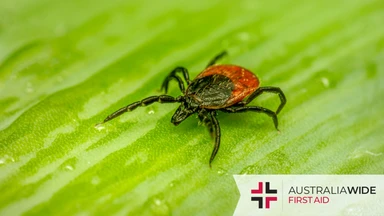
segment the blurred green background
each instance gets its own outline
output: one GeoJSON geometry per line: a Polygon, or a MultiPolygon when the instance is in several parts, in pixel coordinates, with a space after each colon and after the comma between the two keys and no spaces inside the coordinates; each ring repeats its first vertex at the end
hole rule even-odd
{"type": "MultiPolygon", "coordinates": [[[[232,174],[384,174],[384,27],[384,4],[383,0],[351,1],[202,1],[101,1],[1,0],[0,8],[0,215],[230,215],[234,212],[239,196],[232,174]],[[198,126],[196,117],[191,117],[176,128],[169,122],[177,104],[156,104],[128,113],[98,129],[93,126],[116,109],[148,96],[161,94],[160,85],[165,76],[176,66],[188,67],[192,79],[202,70],[211,58],[225,49],[230,55],[221,62],[240,65],[251,70],[260,77],[263,86],[279,86],[286,94],[288,103],[279,115],[280,133],[276,132],[269,116],[253,113],[232,114],[218,113],[222,134],[222,145],[210,169],[208,163],[213,144],[205,127],[198,126]]],[[[263,95],[252,103],[275,109],[280,101],[276,95],[263,95]]],[[[170,87],[170,94],[176,96],[180,93],[174,82],[170,87]]],[[[354,214],[349,211],[340,214],[354,214]]]]}

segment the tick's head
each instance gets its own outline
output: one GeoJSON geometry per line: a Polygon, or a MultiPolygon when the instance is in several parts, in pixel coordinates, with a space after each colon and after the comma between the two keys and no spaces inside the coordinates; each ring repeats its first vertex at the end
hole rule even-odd
{"type": "Polygon", "coordinates": [[[179,124],[186,119],[191,115],[196,112],[197,112],[198,108],[198,104],[195,103],[191,98],[187,97],[185,97],[184,100],[178,108],[172,117],[171,121],[175,126],[179,124]]]}

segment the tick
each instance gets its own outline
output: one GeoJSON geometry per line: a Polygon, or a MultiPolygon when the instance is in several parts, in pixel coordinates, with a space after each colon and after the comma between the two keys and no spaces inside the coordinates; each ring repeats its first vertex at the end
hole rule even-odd
{"type": "Polygon", "coordinates": [[[282,109],[286,102],[285,96],[281,89],[277,87],[259,87],[260,82],[257,76],[250,71],[240,66],[215,63],[228,53],[224,51],[212,59],[204,70],[194,79],[190,81],[188,70],[183,67],[176,67],[165,79],[162,84],[161,89],[167,93],[170,80],[176,80],[182,93],[182,96],[175,97],[167,95],[151,96],[123,107],[111,114],[106,118],[100,124],[107,122],[117,117],[126,112],[132,111],[138,107],[146,106],[155,102],[164,103],[181,103],[171,118],[171,122],[176,126],[196,112],[200,121],[208,127],[209,132],[215,141],[214,147],[209,160],[210,167],[220,147],[220,140],[221,134],[219,122],[216,117],[218,111],[229,113],[237,113],[251,111],[265,114],[272,118],[276,130],[278,130],[278,122],[277,115],[282,109]],[[278,94],[280,100],[280,104],[275,112],[263,107],[257,106],[247,106],[253,99],[265,92],[278,94]],[[187,89],[185,86],[185,81],[187,84],[187,89]]]}

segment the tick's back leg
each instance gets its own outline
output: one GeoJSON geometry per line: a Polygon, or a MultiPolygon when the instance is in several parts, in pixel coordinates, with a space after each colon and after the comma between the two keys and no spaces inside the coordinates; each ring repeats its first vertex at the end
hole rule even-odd
{"type": "Polygon", "coordinates": [[[213,65],[219,60],[228,54],[227,51],[224,51],[222,52],[216,56],[208,63],[207,68],[213,65]]]}
{"type": "Polygon", "coordinates": [[[269,116],[273,119],[274,125],[277,131],[278,129],[278,121],[276,113],[270,110],[263,107],[254,106],[251,106],[247,107],[227,107],[219,110],[221,111],[229,113],[235,113],[251,111],[256,112],[267,114],[269,116]]]}
{"type": "Polygon", "coordinates": [[[213,123],[209,114],[210,113],[208,113],[204,110],[202,110],[202,111],[198,113],[198,117],[201,123],[206,126],[209,132],[211,137],[213,138],[214,136],[214,128],[213,123]]]}
{"type": "Polygon", "coordinates": [[[184,93],[185,91],[184,84],[181,78],[177,75],[175,74],[181,72],[184,78],[188,85],[191,81],[189,79],[189,74],[187,69],[183,67],[176,67],[175,69],[170,72],[170,73],[165,79],[162,84],[161,89],[162,90],[164,89],[167,94],[169,82],[173,79],[174,79],[178,82],[180,90],[184,93]]]}
{"type": "Polygon", "coordinates": [[[205,110],[201,110],[198,114],[198,116],[200,120],[204,125],[208,127],[209,132],[212,138],[214,138],[215,144],[214,142],[214,147],[212,152],[211,155],[209,162],[210,168],[211,166],[211,164],[215,157],[219,149],[220,145],[220,136],[221,136],[219,123],[217,119],[216,118],[216,111],[211,111],[209,112],[205,110]]]}
{"type": "Polygon", "coordinates": [[[215,142],[213,150],[211,154],[211,155],[210,159],[209,164],[211,168],[211,164],[215,157],[219,149],[220,145],[220,140],[221,136],[220,127],[219,123],[216,117],[216,111],[212,111],[211,113],[210,111],[210,117],[213,124],[214,132],[215,132],[214,136],[215,138],[215,142]]]}
{"type": "Polygon", "coordinates": [[[248,104],[254,99],[258,96],[262,94],[264,92],[268,92],[276,94],[278,94],[281,102],[276,112],[277,115],[282,109],[286,103],[286,98],[283,92],[280,88],[276,87],[270,87],[266,86],[268,87],[261,87],[256,90],[256,91],[252,93],[246,101],[245,104],[248,104]]]}

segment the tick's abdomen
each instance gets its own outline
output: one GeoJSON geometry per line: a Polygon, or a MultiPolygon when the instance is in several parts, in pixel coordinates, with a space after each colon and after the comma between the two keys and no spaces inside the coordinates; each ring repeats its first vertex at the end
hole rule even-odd
{"type": "Polygon", "coordinates": [[[214,109],[219,109],[233,105],[241,101],[255,91],[259,86],[259,80],[253,73],[246,69],[235,65],[214,65],[206,69],[197,76],[188,87],[186,94],[191,96],[199,103],[201,108],[214,109]]]}

